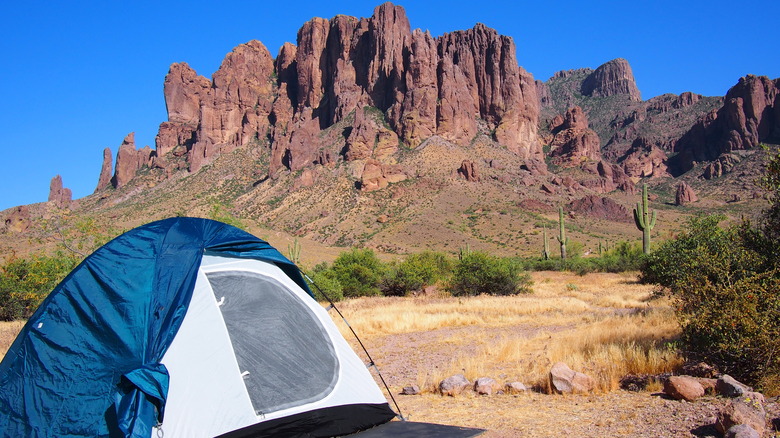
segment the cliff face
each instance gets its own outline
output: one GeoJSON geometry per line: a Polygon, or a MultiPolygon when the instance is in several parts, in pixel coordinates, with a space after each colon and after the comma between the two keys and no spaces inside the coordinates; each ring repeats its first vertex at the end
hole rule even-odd
{"type": "Polygon", "coordinates": [[[674,149],[678,154],[671,163],[674,173],[679,174],[690,170],[696,161],[723,161],[722,156],[733,151],[756,148],[761,142],[780,140],[780,78],[772,80],[764,76],[749,75],[740,79],[738,83],[727,92],[723,106],[710,112],[687,131],[674,145],[674,149]]]}
{"type": "MultiPolygon", "coordinates": [[[[334,157],[317,138],[320,131],[360,113],[364,107],[378,108],[395,136],[408,147],[414,148],[427,138],[436,135],[458,144],[467,144],[480,132],[489,133],[495,141],[523,158],[541,158],[542,150],[537,137],[538,107],[535,83],[531,75],[517,65],[514,41],[481,24],[469,30],[453,32],[434,39],[429,33],[411,29],[403,8],[386,3],[377,7],[370,18],[358,18],[340,15],[331,19],[315,18],[304,24],[298,32],[297,46],[285,43],[274,60],[263,44],[256,40],[240,45],[227,55],[220,68],[210,80],[198,75],[185,63],[173,63],[165,79],[164,91],[169,121],[161,123],[156,140],[156,151],[150,152],[147,158],[151,166],[165,168],[169,174],[177,161],[170,158],[185,155],[189,172],[195,172],[219,155],[254,142],[266,145],[270,151],[269,175],[283,168],[295,171],[329,160],[371,159],[355,153],[334,157]]],[[[138,158],[120,149],[114,186],[119,187],[125,183],[129,161],[139,162],[138,158]]]]}
{"type": "Polygon", "coordinates": [[[618,58],[601,65],[582,82],[581,91],[583,95],[594,97],[605,97],[622,94],[626,95],[633,101],[641,101],[641,95],[636,85],[631,67],[624,58],[618,58]]]}

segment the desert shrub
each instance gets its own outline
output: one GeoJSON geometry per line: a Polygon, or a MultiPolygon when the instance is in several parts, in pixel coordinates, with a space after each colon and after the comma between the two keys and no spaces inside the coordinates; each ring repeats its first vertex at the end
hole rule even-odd
{"type": "Polygon", "coordinates": [[[473,252],[463,256],[456,265],[450,287],[451,293],[456,296],[485,294],[498,295],[512,295],[520,293],[529,293],[531,284],[530,277],[527,273],[523,272],[520,264],[508,258],[500,258],[481,252],[473,252]]]}
{"type": "Polygon", "coordinates": [[[403,296],[413,291],[420,290],[427,286],[432,285],[447,278],[451,274],[453,267],[453,262],[448,256],[439,252],[425,251],[420,253],[410,255],[400,263],[394,263],[388,266],[380,287],[384,295],[391,296],[403,296]]]}
{"type": "Polygon", "coordinates": [[[29,318],[49,292],[78,264],[79,259],[63,252],[59,252],[51,256],[39,254],[26,259],[13,257],[6,261],[0,268],[0,320],[8,321],[18,319],[29,318]]]}
{"type": "Polygon", "coordinates": [[[334,302],[341,301],[344,297],[343,290],[341,285],[337,278],[335,271],[329,268],[326,263],[322,263],[314,267],[311,273],[308,274],[312,281],[306,280],[315,297],[319,301],[328,301],[328,299],[334,302]]]}
{"type": "Polygon", "coordinates": [[[718,227],[722,216],[705,216],[690,219],[684,232],[674,239],[665,242],[649,255],[641,273],[641,280],[663,286],[673,300],[682,329],[681,344],[685,354],[691,359],[707,361],[716,365],[724,372],[753,384],[770,381],[780,373],[780,270],[776,269],[770,255],[758,250],[766,244],[767,237],[746,223],[725,228],[718,227]]]}
{"type": "Polygon", "coordinates": [[[350,298],[354,297],[380,295],[379,285],[384,275],[385,267],[382,262],[378,259],[372,250],[368,249],[352,249],[351,251],[341,253],[333,263],[332,267],[335,277],[341,285],[344,297],[350,298]]]}

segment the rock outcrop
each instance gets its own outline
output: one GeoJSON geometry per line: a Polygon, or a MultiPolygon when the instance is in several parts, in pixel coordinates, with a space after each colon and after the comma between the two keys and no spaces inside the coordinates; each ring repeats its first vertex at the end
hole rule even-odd
{"type": "Polygon", "coordinates": [[[135,144],[134,133],[132,132],[125,137],[119,148],[116,159],[115,172],[111,182],[115,188],[120,188],[127,184],[136,174],[142,167],[151,165],[152,150],[147,146],[141,149],[137,150],[135,144]]]}
{"type": "MultiPolygon", "coordinates": [[[[377,6],[371,18],[358,18],[340,15],[331,19],[315,18],[304,24],[298,32],[298,45],[285,44],[274,61],[262,43],[254,40],[236,47],[225,59],[211,81],[197,74],[185,63],[172,64],[163,86],[169,120],[161,124],[156,140],[157,148],[154,166],[166,168],[166,155],[180,149],[186,150],[190,171],[195,172],[219,155],[254,142],[271,145],[270,176],[283,168],[295,171],[318,163],[323,154],[333,159],[341,150],[323,150],[329,146],[317,138],[319,132],[356,114],[356,124],[348,137],[345,160],[374,158],[383,161],[381,156],[369,154],[374,126],[360,124],[364,107],[373,107],[390,129],[379,129],[379,153],[393,154],[398,139],[413,148],[434,134],[458,144],[467,144],[480,132],[491,135],[495,141],[523,158],[542,158],[541,146],[537,140],[538,102],[534,78],[518,66],[514,41],[481,24],[469,30],[452,32],[434,39],[428,32],[412,30],[402,7],[387,3],[377,6]]],[[[126,180],[118,178],[120,187],[126,180]]]]}
{"type": "Polygon", "coordinates": [[[554,136],[551,145],[551,155],[555,164],[566,166],[578,165],[586,161],[597,161],[601,159],[600,148],[600,141],[596,132],[588,128],[588,120],[583,110],[577,105],[568,110],[563,117],[555,119],[553,123],[561,123],[551,128],[551,132],[554,136]]]}
{"type": "Polygon", "coordinates": [[[600,197],[596,195],[590,195],[569,203],[567,210],[574,213],[598,219],[623,222],[632,222],[631,215],[623,205],[619,204],[611,199],[600,197]]]}
{"type": "Polygon", "coordinates": [[[583,81],[581,88],[582,95],[596,97],[605,97],[622,94],[627,96],[634,101],[641,101],[641,95],[637,87],[634,79],[632,70],[628,62],[622,58],[617,58],[606,63],[600,66],[583,81]]]}
{"type": "Polygon", "coordinates": [[[63,187],[62,179],[60,175],[56,175],[50,182],[50,191],[47,200],[58,208],[68,208],[72,200],[72,192],[70,189],[63,187]]]}
{"type": "Polygon", "coordinates": [[[112,165],[113,160],[112,158],[111,149],[107,147],[103,152],[103,160],[100,174],[98,183],[95,192],[100,191],[111,185],[112,165]]]}
{"type": "Polygon", "coordinates": [[[740,79],[738,83],[727,92],[723,106],[716,111],[712,111],[696,124],[674,145],[674,149],[678,154],[673,162],[675,174],[680,174],[690,170],[696,161],[713,161],[723,154],[727,154],[733,151],[755,148],[763,141],[780,139],[780,78],[772,80],[764,76],[749,75],[740,79]]]}
{"type": "Polygon", "coordinates": [[[22,233],[26,231],[30,226],[32,222],[29,207],[25,205],[12,208],[10,212],[6,217],[4,221],[4,232],[22,233]]]}
{"type": "Polygon", "coordinates": [[[676,189],[675,204],[679,206],[683,206],[697,201],[698,197],[692,187],[683,181],[679,183],[676,189]]]}

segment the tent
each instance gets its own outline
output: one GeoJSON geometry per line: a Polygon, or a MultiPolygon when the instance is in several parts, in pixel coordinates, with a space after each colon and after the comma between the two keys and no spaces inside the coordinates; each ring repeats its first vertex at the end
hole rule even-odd
{"type": "Polygon", "coordinates": [[[236,437],[263,436],[336,436],[358,431],[390,421],[395,415],[364,364],[350,348],[325,311],[312,297],[297,267],[267,243],[230,225],[204,219],[172,218],[141,226],[112,240],[84,260],[50,294],[27,323],[0,364],[0,436],[70,437],[123,436],[213,436],[236,437]]]}

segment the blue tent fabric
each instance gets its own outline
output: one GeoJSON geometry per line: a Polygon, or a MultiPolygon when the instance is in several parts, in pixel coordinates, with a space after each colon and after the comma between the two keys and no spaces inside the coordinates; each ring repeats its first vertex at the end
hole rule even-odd
{"type": "Polygon", "coordinates": [[[168,388],[168,372],[160,362],[180,327],[190,301],[201,259],[205,253],[263,260],[276,264],[311,295],[297,267],[269,244],[237,228],[211,220],[191,218],[171,218],[144,225],[119,236],[90,255],[54,289],[27,323],[0,364],[0,436],[74,437],[101,436],[149,437],[154,426],[162,421],[168,388]]]}

